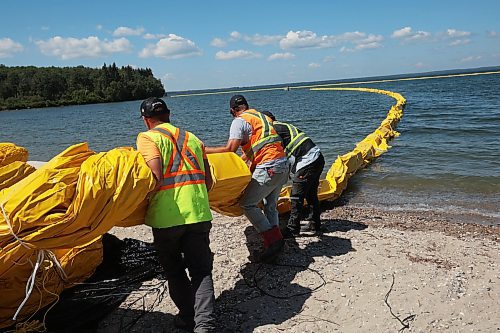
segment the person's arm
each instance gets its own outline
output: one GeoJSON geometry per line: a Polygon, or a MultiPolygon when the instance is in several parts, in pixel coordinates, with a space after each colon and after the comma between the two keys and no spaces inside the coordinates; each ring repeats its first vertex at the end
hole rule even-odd
{"type": "Polygon", "coordinates": [[[211,147],[206,147],[206,153],[209,154],[215,153],[230,152],[236,152],[240,146],[242,140],[240,139],[229,139],[226,145],[227,146],[211,147]]]}
{"type": "Polygon", "coordinates": [[[208,160],[205,158],[203,159],[205,171],[205,181],[208,192],[209,191],[211,190],[214,184],[210,166],[208,160]]]}
{"type": "Polygon", "coordinates": [[[212,147],[206,147],[206,153],[210,154],[213,153],[232,152],[236,152],[242,143],[243,137],[245,122],[242,118],[236,118],[232,120],[229,136],[226,146],[212,147]]]}
{"type": "Polygon", "coordinates": [[[151,170],[154,176],[156,181],[156,185],[154,189],[150,192],[154,192],[158,191],[161,186],[163,180],[162,169],[162,163],[161,158],[155,158],[146,162],[146,163],[151,170]]]}
{"type": "Polygon", "coordinates": [[[161,155],[157,146],[148,136],[140,134],[137,138],[137,149],[145,159],[146,163],[151,170],[156,181],[155,188],[150,192],[153,193],[158,190],[161,186],[163,180],[161,155]]]}

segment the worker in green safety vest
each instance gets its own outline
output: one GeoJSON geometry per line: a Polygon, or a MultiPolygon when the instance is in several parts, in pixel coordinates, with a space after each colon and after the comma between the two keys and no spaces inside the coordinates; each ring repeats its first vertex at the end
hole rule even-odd
{"type": "Polygon", "coordinates": [[[319,180],[325,164],[324,158],[318,146],[298,128],[288,123],[279,122],[271,112],[267,111],[261,112],[273,120],[273,126],[282,140],[286,155],[292,162],[292,188],[290,197],[291,205],[290,217],[286,227],[282,232],[285,238],[289,238],[299,236],[301,231],[308,232],[312,232],[318,235],[321,233],[320,206],[317,191],[318,193],[319,180]],[[312,211],[312,215],[308,224],[301,227],[300,222],[301,222],[304,200],[306,200],[312,211]]]}
{"type": "Polygon", "coordinates": [[[212,275],[213,257],[209,244],[209,232],[211,228],[212,215],[210,210],[207,189],[212,187],[212,178],[203,143],[194,134],[176,127],[170,123],[170,112],[164,100],[152,97],[142,102],[140,110],[142,119],[148,130],[139,134],[137,138],[137,150],[143,155],[157,182],[156,188],[150,196],[148,208],[144,222],[152,228],[154,243],[167,278],[169,294],[180,311],[174,318],[174,326],[196,332],[214,332],[215,325],[214,305],[215,301],[212,275]],[[191,280],[186,274],[187,267],[191,280]]]}

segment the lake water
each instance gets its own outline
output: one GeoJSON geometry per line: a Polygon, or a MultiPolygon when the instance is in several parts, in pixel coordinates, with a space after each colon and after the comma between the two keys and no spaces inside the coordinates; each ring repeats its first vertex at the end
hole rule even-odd
{"type": "MultiPolygon", "coordinates": [[[[404,115],[397,129],[402,135],[391,142],[392,148],[369,166],[354,175],[344,195],[351,205],[367,207],[382,207],[393,210],[434,211],[452,214],[458,220],[500,225],[500,75],[489,75],[365,84],[355,85],[393,91],[401,94],[408,100],[404,115]]],[[[46,161],[70,145],[86,141],[94,151],[104,151],[120,146],[134,146],[137,133],[145,129],[138,112],[140,101],[0,112],[0,142],[11,142],[29,149],[31,160],[46,161]]],[[[375,129],[385,117],[394,100],[388,96],[370,93],[345,91],[312,91],[305,89],[293,89],[289,91],[280,90],[248,92],[244,94],[252,107],[273,112],[279,120],[291,122],[307,133],[320,147],[324,153],[328,168],[337,156],[352,150],[356,144],[375,129]]],[[[165,98],[172,113],[171,119],[174,124],[192,131],[208,145],[225,145],[231,120],[228,110],[228,102],[231,94],[212,95],[165,98]]]]}

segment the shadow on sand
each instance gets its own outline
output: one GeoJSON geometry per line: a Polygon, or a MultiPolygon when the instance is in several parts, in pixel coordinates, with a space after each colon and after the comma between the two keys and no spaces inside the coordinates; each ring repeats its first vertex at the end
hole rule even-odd
{"type": "MultiPolygon", "coordinates": [[[[250,224],[245,230],[246,243],[250,254],[249,261],[242,265],[240,271],[241,277],[232,289],[223,291],[216,301],[216,307],[218,327],[216,332],[252,332],[258,327],[270,324],[278,325],[295,316],[301,311],[305,302],[312,294],[334,278],[330,276],[323,276],[311,267],[317,257],[336,257],[355,251],[349,239],[328,235],[328,233],[365,229],[367,225],[347,220],[332,219],[323,221],[324,234],[320,236],[306,236],[288,240],[284,252],[276,263],[268,265],[253,262],[253,253],[259,249],[263,241],[250,224]],[[296,280],[303,281],[299,285],[296,280]]],[[[131,332],[184,332],[173,327],[173,314],[166,314],[144,306],[144,299],[139,298],[129,309],[123,301],[127,298],[127,303],[131,302],[130,296],[144,288],[141,283],[155,277],[160,278],[158,285],[148,287],[157,290],[157,294],[151,294],[147,297],[158,298],[157,302],[162,302],[163,297],[168,297],[167,288],[161,276],[161,269],[154,249],[151,244],[133,240],[122,242],[113,237],[106,237],[107,253],[114,252],[105,262],[104,273],[92,277],[97,281],[109,281],[104,284],[101,291],[94,292],[88,286],[83,288],[84,298],[78,297],[80,290],[65,292],[57,306],[49,312],[48,322],[48,332],[80,332],[84,333],[131,332]],[[123,266],[124,257],[128,263],[127,267],[123,266]]],[[[288,216],[282,216],[281,224],[285,224],[288,216]]]]}
{"type": "MultiPolygon", "coordinates": [[[[275,264],[261,264],[252,262],[253,254],[259,249],[261,242],[260,237],[252,226],[248,226],[245,230],[250,262],[242,265],[240,272],[241,278],[232,289],[224,291],[217,299],[217,313],[220,326],[218,331],[225,332],[253,332],[255,328],[269,324],[278,325],[293,317],[302,310],[304,304],[314,291],[322,287],[331,277],[325,277],[309,266],[316,261],[313,257],[324,256],[331,258],[343,255],[354,250],[349,239],[323,234],[301,247],[299,245],[300,240],[288,239],[284,252],[275,264]],[[307,287],[294,282],[299,275],[302,281],[307,281],[307,287]]],[[[343,220],[324,220],[325,232],[360,230],[366,228],[364,224],[343,220]]]]}

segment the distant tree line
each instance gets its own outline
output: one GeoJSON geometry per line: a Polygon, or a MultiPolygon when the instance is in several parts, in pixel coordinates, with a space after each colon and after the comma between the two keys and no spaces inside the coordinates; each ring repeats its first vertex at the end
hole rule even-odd
{"type": "Polygon", "coordinates": [[[32,66],[22,67],[8,67],[0,64],[0,110],[81,104],[125,101],[143,99],[153,96],[160,97],[164,96],[165,92],[162,82],[154,77],[151,69],[135,69],[130,66],[118,68],[114,63],[108,66],[104,64],[101,68],[90,68],[82,66],[72,67],[36,67],[32,66]]]}

